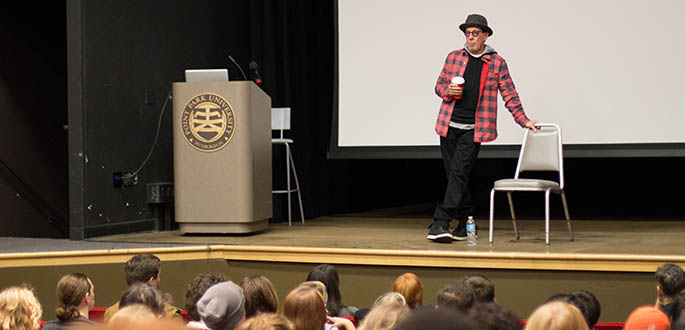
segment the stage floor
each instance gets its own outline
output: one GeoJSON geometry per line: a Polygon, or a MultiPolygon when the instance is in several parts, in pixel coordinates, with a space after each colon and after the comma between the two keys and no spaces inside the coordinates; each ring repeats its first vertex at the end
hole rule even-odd
{"type": "Polygon", "coordinates": [[[267,231],[248,235],[183,235],[178,231],[140,233],[97,238],[90,241],[108,242],[186,244],[210,244],[252,246],[326,248],[394,250],[491,252],[513,253],[598,254],[685,256],[685,245],[683,239],[685,232],[685,221],[633,220],[572,220],[575,241],[570,241],[565,220],[552,219],[550,227],[550,247],[544,245],[544,220],[517,220],[521,239],[515,242],[512,224],[509,219],[495,220],[495,245],[488,244],[488,219],[478,219],[479,237],[477,246],[467,246],[465,242],[454,242],[447,244],[434,243],[426,239],[427,229],[432,220],[424,217],[419,218],[397,214],[393,217],[385,217],[382,212],[365,213],[322,217],[308,220],[304,223],[293,221],[292,228],[286,223],[271,224],[267,231]]]}

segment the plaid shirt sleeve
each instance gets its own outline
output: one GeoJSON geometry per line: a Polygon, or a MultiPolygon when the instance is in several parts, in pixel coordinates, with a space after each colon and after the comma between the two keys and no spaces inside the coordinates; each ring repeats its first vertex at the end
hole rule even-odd
{"type": "Polygon", "coordinates": [[[450,83],[450,76],[454,76],[454,72],[450,71],[453,66],[454,58],[453,53],[450,53],[446,58],[442,69],[440,73],[436,83],[435,90],[436,95],[440,97],[443,101],[447,102],[451,102],[453,100],[453,96],[448,95],[448,86],[450,83]]]}
{"type": "Polygon", "coordinates": [[[516,123],[523,127],[528,120],[529,120],[525,113],[511,77],[506,62],[502,58],[501,63],[498,88],[507,108],[512,115],[516,123]]]}
{"type": "Polygon", "coordinates": [[[466,65],[462,51],[455,50],[449,53],[446,58],[442,69],[436,82],[435,91],[436,95],[441,98],[442,102],[441,103],[435,128],[436,133],[441,136],[445,137],[448,131],[455,99],[452,96],[448,95],[448,86],[453,76],[462,76],[466,65]]]}

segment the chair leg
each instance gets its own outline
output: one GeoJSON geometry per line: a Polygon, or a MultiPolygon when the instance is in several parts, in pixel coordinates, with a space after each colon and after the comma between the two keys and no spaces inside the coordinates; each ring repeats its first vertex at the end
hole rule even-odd
{"type": "Polygon", "coordinates": [[[550,245],[549,238],[549,229],[550,225],[549,221],[550,215],[550,207],[549,202],[550,190],[546,190],[545,193],[545,242],[548,247],[550,245]]]}
{"type": "Polygon", "coordinates": [[[292,154],[291,152],[289,155],[292,168],[293,174],[295,180],[296,188],[298,195],[299,206],[300,210],[301,220],[302,224],[305,224],[305,220],[304,216],[302,200],[301,195],[301,191],[300,189],[298,177],[296,171],[294,161],[292,154]]]}
{"type": "Polygon", "coordinates": [[[494,205],[495,189],[492,189],[490,195],[490,204],[489,225],[489,242],[491,245],[494,244],[494,205]]]}
{"type": "Polygon", "coordinates": [[[289,227],[292,226],[292,221],[291,200],[291,194],[290,173],[290,164],[289,159],[290,151],[290,147],[288,143],[285,143],[286,151],[286,162],[287,184],[287,190],[286,195],[287,193],[288,211],[288,215],[289,227]]]}
{"type": "Polygon", "coordinates": [[[520,235],[518,230],[517,225],[514,208],[513,203],[512,193],[507,191],[507,195],[510,208],[510,211],[512,219],[512,223],[515,234],[515,238],[517,242],[520,238],[520,235]]]}
{"type": "Polygon", "coordinates": [[[567,201],[565,195],[565,193],[562,189],[561,194],[561,196],[563,204],[565,214],[568,228],[570,237],[570,241],[574,241],[574,236],[572,228],[571,221],[568,209],[567,201]]]}

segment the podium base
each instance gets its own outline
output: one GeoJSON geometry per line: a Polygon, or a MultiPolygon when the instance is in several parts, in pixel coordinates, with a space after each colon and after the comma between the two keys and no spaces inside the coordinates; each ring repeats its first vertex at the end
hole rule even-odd
{"type": "Polygon", "coordinates": [[[235,234],[241,234],[258,232],[268,230],[268,219],[244,223],[179,223],[179,229],[182,234],[203,233],[235,234]]]}

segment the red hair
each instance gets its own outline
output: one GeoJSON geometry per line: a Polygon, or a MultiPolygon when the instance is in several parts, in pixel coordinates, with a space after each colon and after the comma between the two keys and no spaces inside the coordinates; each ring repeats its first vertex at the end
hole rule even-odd
{"type": "Polygon", "coordinates": [[[412,273],[406,273],[399,276],[395,281],[393,285],[392,291],[399,293],[404,297],[406,301],[408,306],[412,309],[422,305],[423,289],[423,285],[416,274],[412,273]]]}

